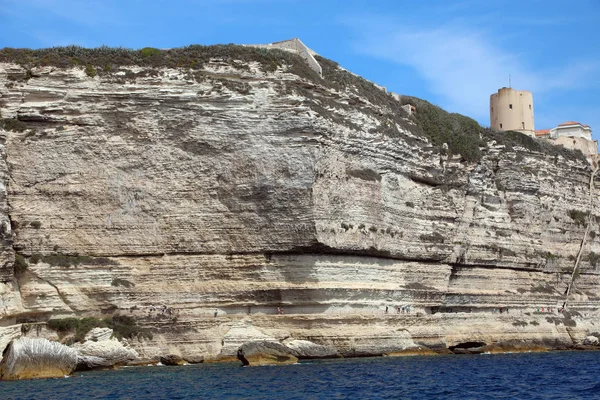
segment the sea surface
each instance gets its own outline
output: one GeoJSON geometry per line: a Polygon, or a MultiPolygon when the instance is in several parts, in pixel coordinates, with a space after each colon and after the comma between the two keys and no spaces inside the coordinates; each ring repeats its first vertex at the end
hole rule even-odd
{"type": "Polygon", "coordinates": [[[245,399],[600,399],[600,352],[557,352],[495,355],[458,355],[421,357],[345,359],[307,362],[286,366],[242,367],[236,364],[204,364],[174,367],[163,366],[122,368],[116,371],[94,371],[76,374],[67,378],[8,382],[0,382],[0,399],[245,399]]]}

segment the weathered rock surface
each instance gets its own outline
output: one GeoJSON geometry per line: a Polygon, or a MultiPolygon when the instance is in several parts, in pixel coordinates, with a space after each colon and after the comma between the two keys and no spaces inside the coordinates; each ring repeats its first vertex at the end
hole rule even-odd
{"type": "Polygon", "coordinates": [[[77,370],[86,370],[100,368],[105,368],[128,364],[132,361],[139,359],[139,355],[134,349],[126,347],[117,338],[112,338],[113,332],[111,328],[94,328],[86,335],[84,343],[77,343],[72,346],[77,352],[77,370]]]}
{"type": "Polygon", "coordinates": [[[2,361],[0,364],[0,379],[5,380],[14,380],[63,377],[70,374],[76,366],[77,360],[77,353],[72,349],[57,342],[52,342],[45,339],[36,339],[23,338],[12,341],[4,351],[2,361]]]}
{"type": "Polygon", "coordinates": [[[202,356],[196,356],[186,355],[184,359],[184,361],[190,364],[196,364],[203,363],[205,360],[206,359],[202,356]]]}
{"type": "Polygon", "coordinates": [[[276,342],[263,341],[261,342],[251,342],[243,344],[238,351],[237,354],[238,359],[245,365],[254,366],[295,364],[293,363],[299,362],[294,350],[280,343],[276,342]]]}
{"type": "Polygon", "coordinates": [[[600,345],[600,341],[597,336],[593,336],[589,335],[591,336],[587,336],[583,342],[584,345],[592,346],[596,346],[600,345]]]}
{"type": "Polygon", "coordinates": [[[17,118],[29,128],[23,132],[0,130],[0,341],[15,338],[15,326],[60,317],[127,313],[154,333],[153,340],[131,340],[130,345],[146,360],[166,354],[203,355],[208,359],[233,356],[245,341],[306,340],[335,349],[344,356],[391,354],[421,345],[440,352],[469,341],[490,344],[523,342],[555,349],[571,346],[598,329],[600,229],[597,207],[592,210],[591,233],[584,246],[582,267],[569,303],[573,317],[558,313],[586,227],[591,170],[587,164],[518,147],[510,149],[491,143],[482,148],[483,158],[474,165],[441,155],[410,124],[395,127],[391,105],[381,104],[352,87],[339,88],[298,77],[284,67],[269,73],[255,65],[212,60],[196,75],[185,69],[126,67],[92,79],[80,68],[39,67],[28,74],[21,65],[0,63],[0,110],[3,118],[17,118]],[[28,262],[27,268],[14,275],[15,250],[28,262]],[[173,307],[174,312],[149,311],[150,305],[173,307]]]}
{"type": "Polygon", "coordinates": [[[182,365],[186,363],[186,362],[181,356],[170,354],[170,355],[159,356],[159,361],[164,365],[169,366],[182,365]]]}
{"type": "Polygon", "coordinates": [[[284,342],[284,345],[293,350],[295,356],[299,359],[308,359],[331,358],[336,358],[341,356],[340,354],[336,349],[329,346],[320,345],[306,340],[293,340],[284,342]]]}

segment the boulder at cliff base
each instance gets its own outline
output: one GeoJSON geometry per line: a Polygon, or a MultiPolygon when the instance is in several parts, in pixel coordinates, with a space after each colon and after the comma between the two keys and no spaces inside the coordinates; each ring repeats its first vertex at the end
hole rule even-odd
{"type": "Polygon", "coordinates": [[[293,364],[298,362],[298,358],[294,355],[294,351],[288,347],[277,342],[262,341],[258,342],[251,342],[243,344],[239,349],[237,353],[237,357],[244,365],[255,366],[264,365],[293,364]]]}
{"type": "Polygon", "coordinates": [[[52,342],[43,338],[29,339],[31,338],[20,338],[12,341],[4,351],[2,360],[0,364],[0,379],[5,380],[16,380],[40,378],[50,378],[63,377],[70,374],[77,364],[77,354],[75,350],[57,342],[52,342]]]}

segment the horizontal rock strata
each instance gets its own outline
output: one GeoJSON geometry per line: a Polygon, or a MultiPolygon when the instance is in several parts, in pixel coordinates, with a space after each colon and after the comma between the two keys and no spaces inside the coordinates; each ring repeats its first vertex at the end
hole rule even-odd
{"type": "Polygon", "coordinates": [[[9,342],[30,324],[44,323],[50,318],[126,315],[153,333],[153,338],[128,338],[130,345],[144,360],[166,355],[212,359],[234,358],[244,342],[309,341],[347,357],[410,352],[421,346],[440,352],[478,342],[478,346],[568,348],[597,332],[600,240],[597,208],[592,208],[592,224],[566,314],[559,312],[587,224],[591,167],[584,162],[516,147],[510,149],[491,141],[483,148],[481,161],[471,164],[439,153],[430,142],[416,133],[412,119],[398,125],[394,107],[368,99],[355,87],[335,88],[323,81],[310,81],[283,67],[268,72],[252,61],[242,68],[237,63],[212,60],[198,73],[172,68],[126,67],[91,78],[80,68],[36,67],[24,80],[26,69],[16,64],[0,63],[0,112],[25,124],[26,131],[0,130],[0,344],[9,342]]]}

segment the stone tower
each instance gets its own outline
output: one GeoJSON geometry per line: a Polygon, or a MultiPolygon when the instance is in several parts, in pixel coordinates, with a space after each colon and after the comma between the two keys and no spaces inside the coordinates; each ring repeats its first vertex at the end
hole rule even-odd
{"type": "Polygon", "coordinates": [[[490,124],[492,128],[501,131],[513,130],[532,135],[534,134],[534,120],[533,97],[531,92],[527,91],[520,91],[509,88],[503,87],[490,96],[490,124]]]}

